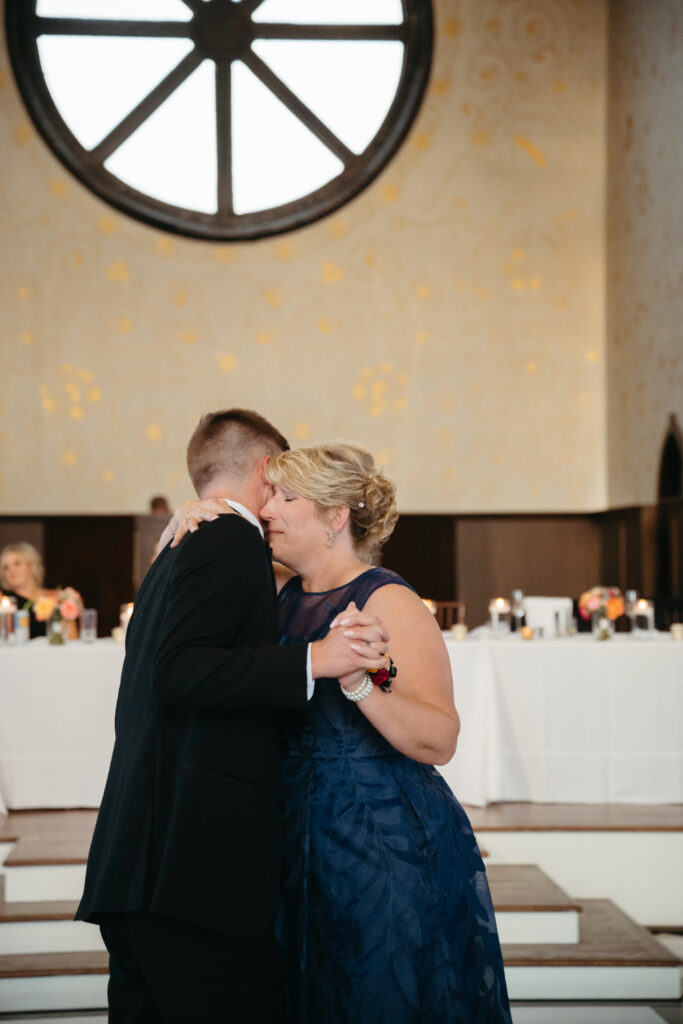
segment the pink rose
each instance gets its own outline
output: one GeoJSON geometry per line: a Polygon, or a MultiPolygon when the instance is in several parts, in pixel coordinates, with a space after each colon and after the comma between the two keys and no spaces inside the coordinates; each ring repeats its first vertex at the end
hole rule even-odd
{"type": "Polygon", "coordinates": [[[61,602],[60,607],[60,613],[63,618],[67,620],[75,620],[80,613],[80,609],[77,603],[69,598],[61,602]]]}

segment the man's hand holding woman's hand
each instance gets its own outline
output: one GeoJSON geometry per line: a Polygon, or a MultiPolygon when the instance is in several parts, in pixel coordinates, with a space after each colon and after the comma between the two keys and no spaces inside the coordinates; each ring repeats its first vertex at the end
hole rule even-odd
{"type": "Polygon", "coordinates": [[[380,619],[361,611],[352,602],[332,622],[327,636],[322,640],[314,642],[311,647],[311,662],[313,678],[339,678],[349,676],[349,682],[369,669],[379,669],[384,666],[390,638],[388,632],[380,619]]]}

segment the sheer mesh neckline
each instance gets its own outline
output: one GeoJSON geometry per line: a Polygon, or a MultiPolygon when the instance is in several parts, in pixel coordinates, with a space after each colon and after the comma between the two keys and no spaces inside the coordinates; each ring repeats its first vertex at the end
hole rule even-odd
{"type": "Polygon", "coordinates": [[[351,584],[356,582],[377,567],[371,566],[345,583],[333,588],[321,591],[305,591],[302,585],[301,577],[298,577],[298,586],[300,591],[303,596],[308,596],[312,597],[317,596],[323,596],[327,594],[331,594],[335,592],[346,588],[351,584]]]}

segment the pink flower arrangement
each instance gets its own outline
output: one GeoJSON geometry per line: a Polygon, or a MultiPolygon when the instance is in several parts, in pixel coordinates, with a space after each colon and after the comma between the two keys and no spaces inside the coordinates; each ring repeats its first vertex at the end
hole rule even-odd
{"type": "Polygon", "coordinates": [[[58,588],[55,595],[46,594],[36,600],[34,606],[34,614],[36,619],[40,621],[48,621],[56,612],[63,620],[72,621],[78,618],[83,608],[83,602],[80,594],[72,587],[58,588]]]}
{"type": "Polygon", "coordinates": [[[579,614],[587,621],[593,613],[598,613],[607,619],[614,620],[624,613],[624,601],[620,589],[616,587],[594,586],[580,596],[578,604],[579,614]]]}

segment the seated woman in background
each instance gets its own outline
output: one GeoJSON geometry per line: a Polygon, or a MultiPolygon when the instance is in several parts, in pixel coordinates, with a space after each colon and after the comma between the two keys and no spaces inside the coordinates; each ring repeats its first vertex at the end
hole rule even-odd
{"type": "MultiPolygon", "coordinates": [[[[30,618],[30,639],[46,635],[46,622],[60,597],[60,591],[43,587],[44,567],[40,554],[34,546],[27,542],[18,542],[7,545],[0,553],[0,590],[4,596],[15,600],[18,608],[28,607],[30,618]]],[[[68,636],[75,639],[78,635],[78,629],[75,618],[67,622],[68,636]]],[[[74,591],[74,603],[82,605],[81,597],[74,591]]]]}

